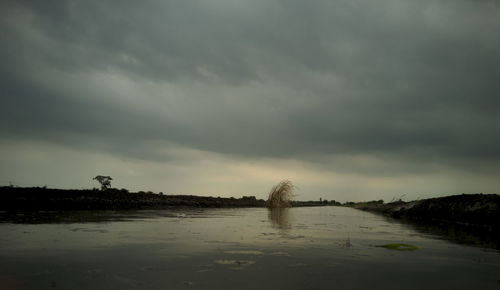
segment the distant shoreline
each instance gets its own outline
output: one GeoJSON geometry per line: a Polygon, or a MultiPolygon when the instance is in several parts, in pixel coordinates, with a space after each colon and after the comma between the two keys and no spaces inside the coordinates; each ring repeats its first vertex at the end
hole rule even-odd
{"type": "MultiPolygon", "coordinates": [[[[177,207],[210,208],[247,207],[266,207],[266,201],[252,196],[244,196],[240,198],[229,197],[218,197],[187,195],[166,195],[161,193],[145,192],[130,192],[125,189],[108,189],[104,190],[92,189],[53,189],[42,187],[26,187],[4,186],[0,188],[0,210],[5,211],[28,210],[122,210],[155,209],[167,209],[177,207]]],[[[353,203],[351,202],[342,205],[384,215],[392,218],[424,222],[447,222],[467,225],[486,226],[493,226],[497,229],[500,219],[500,195],[494,194],[464,194],[407,202],[401,201],[386,203],[379,201],[353,203]]],[[[313,206],[340,205],[339,203],[324,201],[291,201],[292,207],[313,206]]]]}
{"type": "MultiPolygon", "coordinates": [[[[41,187],[21,187],[5,186],[0,188],[0,210],[8,211],[13,210],[113,210],[150,209],[167,209],[175,207],[223,208],[232,207],[266,207],[266,201],[262,199],[258,199],[254,196],[245,196],[240,198],[228,197],[214,197],[187,195],[166,195],[161,193],[143,192],[130,192],[125,189],[109,189],[105,190],[89,189],[53,189],[41,187]]],[[[327,205],[327,203],[318,201],[293,201],[291,206],[320,206],[327,205]]]]}

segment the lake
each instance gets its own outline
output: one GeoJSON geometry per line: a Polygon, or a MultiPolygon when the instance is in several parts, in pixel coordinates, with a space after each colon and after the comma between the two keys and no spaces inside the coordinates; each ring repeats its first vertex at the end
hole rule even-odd
{"type": "Polygon", "coordinates": [[[349,208],[328,206],[270,210],[263,208],[213,209],[186,209],[143,211],[42,213],[34,218],[23,219],[23,214],[18,214],[19,220],[29,220],[30,224],[5,222],[0,224],[0,289],[427,289],[500,289],[500,253],[494,250],[457,244],[409,225],[377,215],[349,208]],[[393,250],[378,246],[397,243],[411,244],[419,249],[410,251],[393,250]]]}

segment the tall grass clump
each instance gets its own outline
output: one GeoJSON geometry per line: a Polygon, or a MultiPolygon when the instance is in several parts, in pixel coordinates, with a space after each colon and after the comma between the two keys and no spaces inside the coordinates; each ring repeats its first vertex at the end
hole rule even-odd
{"type": "Polygon", "coordinates": [[[272,188],[269,194],[269,196],[266,204],[268,208],[282,208],[291,206],[290,202],[293,196],[293,191],[295,187],[290,180],[283,180],[272,188]]]}

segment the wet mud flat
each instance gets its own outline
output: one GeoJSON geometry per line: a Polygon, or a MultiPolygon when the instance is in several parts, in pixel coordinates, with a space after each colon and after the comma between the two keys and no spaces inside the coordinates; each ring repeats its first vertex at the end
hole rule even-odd
{"type": "Polygon", "coordinates": [[[405,202],[402,201],[384,204],[376,203],[368,203],[355,205],[354,208],[379,214],[392,218],[400,220],[402,222],[414,225],[420,228],[449,238],[467,244],[475,244],[479,245],[483,244],[491,248],[500,249],[500,195],[494,194],[463,194],[444,197],[405,202]]]}

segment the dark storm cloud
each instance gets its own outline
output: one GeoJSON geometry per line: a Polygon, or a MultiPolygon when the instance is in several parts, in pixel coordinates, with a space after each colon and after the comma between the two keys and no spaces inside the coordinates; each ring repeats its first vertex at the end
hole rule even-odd
{"type": "Polygon", "coordinates": [[[2,138],[47,139],[54,142],[104,150],[138,158],[160,159],[159,144],[167,143],[226,154],[318,160],[317,156],[336,154],[372,154],[416,162],[427,160],[465,168],[476,160],[497,161],[500,157],[500,81],[500,10],[495,1],[320,1],[98,1],[4,1],[1,10],[1,53],[0,84],[3,104],[0,113],[2,138]],[[126,80],[136,88],[151,88],[151,91],[110,89],[101,84],[112,74],[126,80]]]}

